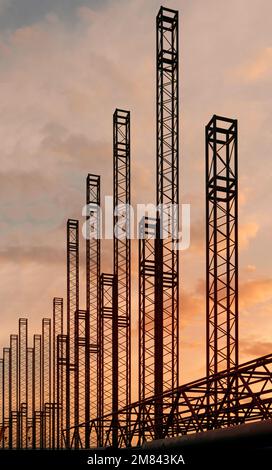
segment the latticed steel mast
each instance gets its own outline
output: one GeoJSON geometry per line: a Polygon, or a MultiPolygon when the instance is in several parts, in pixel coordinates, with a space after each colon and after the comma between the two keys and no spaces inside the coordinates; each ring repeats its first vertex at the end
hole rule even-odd
{"type": "MultiPolygon", "coordinates": [[[[140,401],[151,395],[158,397],[155,408],[156,437],[161,437],[163,429],[163,406],[159,397],[164,391],[177,387],[178,383],[179,355],[179,310],[178,303],[179,255],[176,244],[178,231],[179,175],[179,139],[178,70],[179,66],[178,43],[178,12],[173,10],[161,7],[157,17],[156,27],[157,39],[157,88],[157,196],[157,212],[155,220],[145,218],[140,229],[141,237],[139,244],[139,294],[140,298],[139,327],[139,347],[140,401]]],[[[144,433],[145,416],[142,417],[142,433],[144,433]]]]}
{"type": "Polygon", "coordinates": [[[113,323],[113,338],[115,355],[113,358],[114,377],[113,392],[113,411],[116,412],[119,408],[127,406],[131,400],[131,252],[130,229],[130,112],[119,109],[116,109],[113,116],[113,195],[114,203],[113,207],[114,215],[113,219],[114,225],[114,273],[116,284],[115,288],[116,304],[116,317],[117,325],[113,323]]]}
{"type": "Polygon", "coordinates": [[[75,344],[74,340],[75,336],[75,313],[79,307],[79,225],[78,220],[69,219],[67,222],[67,338],[68,342],[67,346],[68,356],[68,365],[66,368],[66,401],[65,405],[66,411],[66,426],[67,432],[66,439],[68,448],[70,444],[69,428],[74,424],[75,402],[75,344]]]}
{"type": "MultiPolygon", "coordinates": [[[[237,179],[238,175],[237,160],[238,151],[237,146],[237,120],[227,118],[214,115],[206,127],[206,273],[207,283],[206,287],[207,311],[207,377],[209,378],[223,370],[229,371],[231,367],[238,366],[238,222],[238,196],[237,179]]],[[[216,382],[211,381],[209,405],[217,409],[217,393],[216,382]]],[[[215,428],[218,423],[214,423],[215,428]]]]}
{"type": "MultiPolygon", "coordinates": [[[[114,317],[115,305],[114,301],[115,295],[115,278],[113,274],[102,273],[100,281],[100,305],[99,328],[99,343],[100,347],[99,362],[99,411],[98,416],[103,416],[112,413],[113,409],[114,399],[113,391],[117,375],[116,370],[113,366],[114,359],[116,356],[116,345],[113,340],[113,335],[116,334],[116,328],[114,329],[114,317]]],[[[106,440],[106,429],[104,429],[103,421],[101,422],[99,434],[99,445],[104,445],[106,440]]]]}
{"type": "MultiPolygon", "coordinates": [[[[90,418],[95,418],[98,414],[98,409],[99,393],[98,389],[99,351],[98,333],[99,309],[99,291],[100,269],[100,222],[100,175],[88,174],[86,184],[86,207],[87,211],[86,220],[86,308],[90,316],[89,323],[89,331],[90,365],[89,363],[90,376],[89,380],[86,384],[86,396],[90,396],[89,406],[86,410],[85,422],[88,423],[90,418]]],[[[88,447],[90,443],[89,431],[86,427],[86,446],[88,447]]],[[[96,441],[91,444],[95,445],[96,441]]]]}

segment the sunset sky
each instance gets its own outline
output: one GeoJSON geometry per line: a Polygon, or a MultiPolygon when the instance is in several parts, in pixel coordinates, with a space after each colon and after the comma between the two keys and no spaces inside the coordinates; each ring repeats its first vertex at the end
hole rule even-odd
{"type": "MultiPolygon", "coordinates": [[[[0,0],[0,238],[0,282],[1,316],[0,347],[9,344],[9,334],[17,332],[19,317],[28,317],[31,334],[41,332],[41,318],[51,316],[53,296],[66,296],[65,260],[66,218],[78,218],[83,222],[82,211],[85,195],[85,179],[88,172],[101,174],[103,195],[112,192],[112,115],[116,107],[130,110],[132,130],[132,187],[133,203],[155,202],[155,18],[162,1],[155,0],[0,0]]],[[[214,113],[238,119],[239,132],[240,334],[240,362],[272,352],[272,226],[271,209],[272,158],[272,36],[271,29],[272,3],[268,0],[190,0],[166,1],[162,4],[180,11],[180,189],[181,202],[191,204],[191,247],[180,255],[181,271],[180,341],[181,351],[181,383],[205,375],[205,344],[204,159],[204,127],[214,113]]],[[[133,302],[133,372],[137,375],[137,295],[135,291],[133,302]]],[[[111,245],[108,241],[103,246],[102,270],[111,271],[112,260],[111,245]]],[[[133,243],[133,259],[137,261],[137,244],[133,243]]],[[[84,267],[82,263],[81,279],[84,290],[84,267]]],[[[135,286],[137,267],[134,263],[133,272],[135,286]]],[[[81,237],[82,257],[84,253],[84,241],[81,237]]],[[[83,290],[81,309],[85,307],[83,290]]]]}

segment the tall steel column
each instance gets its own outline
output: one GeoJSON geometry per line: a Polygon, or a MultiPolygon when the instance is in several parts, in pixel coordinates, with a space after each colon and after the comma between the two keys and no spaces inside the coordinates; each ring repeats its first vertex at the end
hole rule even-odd
{"type": "Polygon", "coordinates": [[[65,445],[62,433],[65,427],[65,419],[64,415],[65,411],[66,387],[66,369],[68,366],[68,342],[67,335],[57,335],[57,375],[56,379],[57,389],[57,394],[56,398],[57,404],[57,416],[56,420],[57,432],[57,448],[63,448],[65,445]]]}
{"type": "Polygon", "coordinates": [[[156,383],[155,393],[177,387],[178,383],[179,357],[179,294],[178,290],[179,268],[179,254],[175,243],[178,232],[179,174],[179,60],[178,11],[161,7],[157,16],[157,54],[156,58],[157,64],[156,70],[157,76],[157,164],[157,205],[159,209],[161,231],[164,235],[162,251],[162,265],[163,275],[169,277],[169,282],[164,286],[162,294],[162,330],[156,349],[162,351],[155,358],[157,368],[161,367],[160,378],[156,383]]]}
{"type": "Polygon", "coordinates": [[[89,312],[85,310],[77,310],[75,313],[75,426],[77,426],[81,423],[87,423],[83,428],[77,428],[75,435],[75,448],[83,447],[83,449],[90,446],[85,444],[89,439],[89,428],[87,420],[89,420],[90,399],[89,394],[90,366],[90,347],[89,343],[90,337],[90,325],[89,312]]]}
{"type": "Polygon", "coordinates": [[[22,405],[25,407],[24,410],[27,413],[21,415],[20,424],[20,447],[26,448],[27,444],[27,417],[28,413],[27,406],[27,359],[27,348],[28,336],[27,319],[20,318],[19,321],[19,372],[18,382],[19,392],[19,409],[22,405]]]}
{"type": "Polygon", "coordinates": [[[114,274],[116,281],[115,293],[116,297],[116,317],[117,325],[112,324],[116,334],[113,338],[113,342],[115,346],[116,354],[113,358],[113,368],[115,372],[115,383],[113,387],[113,412],[117,412],[118,409],[129,405],[131,401],[131,252],[130,229],[130,116],[130,112],[119,109],[116,109],[113,116],[113,174],[114,178],[113,185],[114,207],[114,274]]]}
{"type": "MultiPolygon", "coordinates": [[[[231,367],[238,366],[238,186],[237,181],[238,175],[237,120],[227,118],[214,115],[206,127],[206,277],[206,289],[207,307],[206,311],[207,341],[207,377],[210,378],[223,370],[229,371],[231,367]]],[[[216,413],[218,404],[217,389],[217,381],[210,381],[210,396],[208,402],[208,409],[216,413]]],[[[217,422],[210,423],[210,427],[217,427],[217,422]]],[[[227,378],[227,387],[229,383],[227,378]]]]}
{"type": "Polygon", "coordinates": [[[74,425],[75,401],[74,397],[75,391],[75,346],[74,342],[75,332],[75,325],[74,316],[79,307],[79,225],[78,220],[69,219],[67,222],[67,321],[68,351],[69,367],[66,368],[66,401],[65,405],[66,411],[67,446],[70,447],[70,435],[69,428],[74,425]]]}
{"type": "Polygon", "coordinates": [[[19,415],[19,409],[18,402],[19,398],[18,394],[19,390],[18,381],[18,356],[19,358],[18,349],[18,335],[12,334],[10,336],[10,354],[9,377],[9,398],[10,402],[9,407],[9,446],[12,450],[19,447],[19,415]]]}
{"type": "Polygon", "coordinates": [[[3,438],[5,425],[4,424],[4,362],[3,358],[0,358],[0,448],[4,447],[3,446],[3,438]]]}
{"type": "Polygon", "coordinates": [[[51,403],[51,374],[52,376],[51,367],[51,319],[45,317],[42,321],[42,408],[47,403],[51,403]]]}
{"type": "Polygon", "coordinates": [[[57,386],[58,388],[57,379],[57,339],[58,335],[63,335],[63,298],[54,297],[53,302],[53,369],[52,381],[53,385],[53,402],[56,403],[57,401],[57,386]]]}
{"type": "MultiPolygon", "coordinates": [[[[91,406],[86,407],[86,423],[89,423],[90,418],[95,418],[98,414],[98,374],[99,362],[98,358],[99,350],[98,338],[99,294],[100,264],[100,252],[101,246],[100,237],[100,175],[88,174],[86,182],[86,203],[87,207],[86,224],[86,309],[90,314],[89,324],[90,336],[89,340],[90,354],[90,380],[86,382],[86,396],[90,396],[90,400],[91,406]]],[[[89,447],[90,443],[89,431],[86,427],[86,447],[89,447]]],[[[96,439],[90,444],[97,445],[96,439]]]]}
{"type": "Polygon", "coordinates": [[[2,435],[2,444],[4,448],[9,448],[9,425],[10,403],[10,389],[9,385],[10,381],[10,348],[4,346],[3,351],[3,407],[3,413],[4,427],[2,435]]]}
{"type": "Polygon", "coordinates": [[[42,435],[42,430],[40,421],[39,417],[42,412],[42,338],[40,334],[35,334],[33,338],[34,352],[33,377],[33,448],[37,448],[41,447],[42,435]]]}
{"type": "MultiPolygon", "coordinates": [[[[99,416],[106,415],[112,413],[113,407],[113,390],[116,378],[117,370],[113,368],[114,357],[116,356],[116,345],[114,345],[113,337],[114,331],[113,325],[114,307],[114,290],[115,286],[114,275],[102,273],[100,281],[100,302],[99,335],[99,342],[100,346],[99,361],[99,416]]],[[[105,441],[107,438],[107,431],[105,428],[103,423],[101,423],[100,434],[100,441],[99,445],[105,445],[105,441]]]]}
{"type": "Polygon", "coordinates": [[[33,443],[33,426],[34,404],[34,347],[28,347],[27,350],[27,422],[26,445],[27,448],[31,448],[33,443]]]}

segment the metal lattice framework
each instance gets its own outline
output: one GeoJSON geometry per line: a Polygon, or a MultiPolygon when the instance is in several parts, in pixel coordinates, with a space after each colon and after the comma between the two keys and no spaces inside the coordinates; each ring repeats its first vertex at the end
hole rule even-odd
{"type": "Polygon", "coordinates": [[[33,338],[34,355],[33,376],[33,447],[37,448],[41,447],[42,434],[42,430],[40,425],[40,421],[39,417],[42,409],[42,338],[40,334],[35,334],[33,338]]]}
{"type": "Polygon", "coordinates": [[[28,347],[27,350],[27,420],[26,443],[26,448],[32,448],[33,440],[33,426],[34,404],[34,347],[28,347]]]}
{"type": "Polygon", "coordinates": [[[3,448],[9,448],[9,424],[10,402],[10,397],[9,399],[10,391],[9,385],[10,367],[10,347],[4,347],[3,350],[3,401],[2,405],[3,411],[2,410],[3,417],[2,440],[2,444],[3,448]]]}
{"type": "MultiPolygon", "coordinates": [[[[86,308],[90,315],[90,380],[86,384],[87,387],[86,394],[90,396],[90,400],[91,406],[86,411],[92,418],[98,416],[98,370],[99,366],[98,353],[99,346],[98,341],[99,291],[100,267],[100,251],[101,247],[100,236],[100,227],[101,223],[100,216],[100,175],[88,174],[86,184],[86,203],[87,207],[86,226],[86,308]]],[[[90,443],[90,439],[88,430],[86,430],[86,448],[90,443]]],[[[98,442],[91,442],[94,445],[98,442]]],[[[86,418],[86,423],[90,420],[86,418]]]]}
{"type": "Polygon", "coordinates": [[[57,385],[57,417],[56,421],[57,429],[57,441],[56,445],[58,449],[63,448],[66,444],[63,439],[62,432],[65,427],[65,419],[64,415],[65,409],[66,387],[66,369],[68,366],[68,344],[67,335],[57,335],[57,375],[56,379],[57,385]]]}
{"type": "Polygon", "coordinates": [[[161,386],[163,390],[174,389],[178,384],[179,355],[178,342],[179,317],[178,304],[178,276],[179,272],[178,265],[178,252],[175,248],[175,242],[177,234],[178,224],[179,180],[179,64],[178,39],[178,12],[173,10],[161,7],[157,17],[157,205],[160,211],[161,231],[164,235],[162,254],[163,262],[162,268],[164,275],[172,279],[172,283],[164,287],[162,296],[163,322],[163,343],[162,372],[163,382],[161,386]]]}
{"type": "MultiPolygon", "coordinates": [[[[237,169],[237,120],[214,116],[206,127],[206,256],[207,284],[206,288],[207,310],[207,378],[223,370],[229,371],[231,367],[238,366],[238,222],[237,169]]],[[[208,401],[208,407],[213,403],[217,407],[217,391],[216,384],[211,381],[209,386],[210,390],[208,401]]],[[[226,387],[230,386],[228,377],[226,377],[227,382],[226,387]]],[[[235,395],[235,386],[232,391],[235,395]]]]}
{"type": "Polygon", "coordinates": [[[51,318],[44,318],[42,321],[42,410],[46,404],[51,402],[51,344],[51,318]]]}
{"type": "MultiPolygon", "coordinates": [[[[75,313],[79,307],[79,225],[78,220],[69,219],[67,222],[67,325],[68,347],[68,359],[69,367],[66,368],[66,401],[65,405],[66,411],[66,430],[74,423],[75,401],[74,397],[75,393],[75,346],[74,342],[75,332],[75,313]]],[[[67,442],[69,447],[70,440],[69,435],[67,435],[67,442]]]]}
{"type": "Polygon", "coordinates": [[[27,352],[27,344],[28,336],[27,319],[21,318],[19,320],[19,346],[18,369],[18,382],[19,392],[18,403],[20,411],[22,412],[20,422],[20,444],[19,444],[21,448],[26,448],[27,444],[27,418],[28,412],[27,405],[28,401],[27,392],[27,377],[28,373],[27,352]]]}
{"type": "MultiPolygon", "coordinates": [[[[100,280],[100,302],[99,337],[100,352],[99,357],[99,416],[113,412],[113,385],[116,374],[116,369],[113,368],[114,345],[113,338],[114,297],[114,289],[115,279],[113,274],[102,273],[100,280]]],[[[107,435],[107,429],[102,424],[99,428],[100,432],[98,438],[99,444],[105,440],[107,435]]]]}
{"type": "MultiPolygon", "coordinates": [[[[217,428],[223,428],[232,425],[258,421],[272,418],[272,354],[270,354],[230,369],[230,371],[222,371],[211,378],[217,385],[218,397],[217,406],[211,405],[211,413],[217,428]],[[232,387],[236,383],[237,393],[233,396],[232,387]],[[225,387],[227,378],[230,382],[230,388],[225,387]],[[232,416],[231,422],[228,415],[232,416]]],[[[184,435],[209,430],[211,425],[210,417],[207,413],[207,398],[209,394],[209,379],[205,378],[186,384],[164,393],[160,398],[163,405],[163,430],[161,438],[184,435]]],[[[157,397],[153,396],[143,401],[137,402],[118,412],[118,423],[119,447],[140,446],[146,441],[150,441],[156,438],[157,432],[156,411],[157,397]],[[141,422],[143,414],[146,418],[143,427],[141,422]],[[131,425],[127,426],[127,416],[131,425]]],[[[109,414],[90,422],[90,429],[98,430],[98,423],[102,421],[104,427],[109,430],[102,445],[107,446],[112,445],[113,415],[109,414]]],[[[72,429],[72,433],[78,432],[72,429]]]]}
{"type": "MultiPolygon", "coordinates": [[[[89,417],[90,401],[88,384],[90,379],[90,324],[89,311],[85,310],[79,310],[75,312],[75,365],[76,363],[75,372],[75,424],[77,427],[79,423],[83,422],[88,423],[89,417]]],[[[80,435],[75,436],[75,447],[89,447],[89,433],[88,426],[87,426],[80,435]]],[[[73,442],[71,444],[73,447],[73,442]]]]}
{"type": "Polygon", "coordinates": [[[113,116],[113,193],[114,205],[113,209],[114,213],[114,274],[116,277],[116,291],[118,318],[118,338],[113,338],[117,343],[117,374],[115,386],[113,391],[115,411],[121,407],[127,406],[131,400],[131,346],[130,342],[131,332],[131,254],[130,227],[130,112],[119,109],[116,109],[113,116]]]}
{"type": "Polygon", "coordinates": [[[57,402],[57,390],[58,386],[57,379],[57,339],[59,335],[63,335],[63,298],[54,297],[53,302],[53,357],[52,370],[53,376],[52,374],[53,384],[53,403],[57,402]]]}

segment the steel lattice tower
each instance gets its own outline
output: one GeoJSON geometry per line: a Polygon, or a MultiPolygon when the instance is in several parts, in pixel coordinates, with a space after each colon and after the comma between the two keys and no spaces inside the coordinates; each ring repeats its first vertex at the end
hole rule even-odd
{"type": "Polygon", "coordinates": [[[2,434],[2,442],[4,448],[8,448],[9,432],[9,423],[10,403],[10,399],[9,397],[10,393],[10,389],[9,385],[10,381],[10,347],[4,347],[3,350],[3,410],[2,415],[3,413],[4,430],[2,434]]]}
{"type": "MultiPolygon", "coordinates": [[[[206,264],[207,332],[207,377],[210,378],[223,370],[229,371],[232,366],[238,367],[238,227],[237,156],[237,120],[214,115],[206,127],[206,264]]],[[[217,382],[210,381],[210,397],[208,401],[208,407],[214,407],[214,412],[217,412],[217,382]]],[[[217,428],[217,422],[210,425],[217,428]]]]}
{"type": "Polygon", "coordinates": [[[116,317],[117,325],[113,323],[113,334],[114,350],[116,355],[113,359],[113,365],[115,372],[113,387],[113,412],[116,413],[118,409],[129,405],[131,401],[131,252],[130,229],[130,116],[130,112],[118,109],[116,109],[113,116],[113,194],[114,204],[113,208],[114,214],[114,274],[116,282],[115,290],[116,302],[116,317]]]}
{"type": "Polygon", "coordinates": [[[63,298],[54,297],[53,302],[53,365],[52,369],[53,389],[53,402],[57,404],[57,390],[58,386],[57,379],[57,339],[59,335],[63,335],[63,298]]]}
{"type": "Polygon", "coordinates": [[[25,413],[22,413],[20,417],[20,447],[26,448],[27,444],[27,414],[28,416],[27,404],[28,400],[27,395],[27,378],[28,374],[27,351],[27,342],[28,336],[27,319],[19,318],[19,359],[18,364],[19,368],[18,372],[19,402],[19,407],[20,411],[25,411],[25,413]]]}
{"type": "Polygon", "coordinates": [[[57,375],[56,379],[57,387],[57,416],[56,420],[57,428],[57,448],[64,448],[64,442],[62,433],[65,427],[65,419],[64,415],[65,411],[66,387],[66,372],[68,365],[68,342],[67,335],[57,335],[57,375]]]}
{"type": "MultiPolygon", "coordinates": [[[[86,384],[87,388],[86,395],[90,395],[91,406],[86,409],[85,423],[89,423],[89,419],[97,417],[98,413],[98,389],[99,349],[98,338],[99,304],[100,257],[100,250],[101,246],[100,237],[100,175],[88,174],[86,184],[86,205],[87,209],[86,224],[86,308],[90,316],[89,324],[90,336],[89,340],[90,354],[90,379],[86,384]]],[[[90,443],[89,430],[86,428],[86,448],[90,443]]],[[[96,445],[96,441],[92,444],[96,445]]]]}
{"type": "Polygon", "coordinates": [[[178,11],[176,11],[161,7],[157,17],[157,205],[160,209],[161,228],[166,236],[163,242],[162,255],[163,261],[162,265],[163,275],[172,279],[172,283],[164,287],[162,297],[163,330],[162,345],[163,350],[162,365],[162,391],[178,386],[179,352],[178,335],[179,323],[178,287],[179,265],[179,253],[175,247],[175,238],[178,232],[179,177],[179,60],[178,11]]]}
{"type": "Polygon", "coordinates": [[[75,426],[77,426],[81,423],[87,423],[84,427],[80,428],[75,436],[76,441],[75,443],[75,447],[89,447],[89,429],[88,424],[89,420],[90,398],[89,394],[90,366],[90,346],[89,342],[90,338],[90,323],[89,312],[86,310],[77,310],[75,313],[75,390],[75,426]]]}
{"type": "MultiPolygon", "coordinates": [[[[114,317],[115,306],[114,302],[115,296],[115,278],[113,274],[102,273],[100,280],[100,295],[99,328],[99,343],[100,347],[99,360],[99,412],[98,416],[102,417],[103,416],[112,413],[114,401],[114,397],[113,390],[117,374],[117,370],[114,366],[114,359],[116,367],[116,345],[113,340],[113,335],[116,334],[116,326],[114,332],[114,317]]],[[[101,423],[99,437],[99,445],[105,445],[105,443],[110,437],[107,432],[102,421],[101,423]]]]}
{"type": "MultiPolygon", "coordinates": [[[[157,45],[156,65],[157,79],[156,85],[157,97],[157,105],[156,109],[157,119],[157,210],[156,219],[144,219],[140,225],[141,238],[139,244],[139,330],[139,366],[140,382],[139,387],[140,401],[151,395],[159,397],[164,391],[177,387],[178,383],[179,355],[179,307],[178,296],[179,262],[178,258],[179,254],[176,245],[178,230],[179,174],[179,115],[178,74],[179,64],[178,41],[178,12],[173,10],[161,7],[158,14],[156,23],[157,45]]],[[[163,405],[158,397],[155,410],[156,437],[161,437],[163,429],[163,405]]],[[[143,416],[141,426],[144,426],[145,419],[143,416]]]]}
{"type": "Polygon", "coordinates": [[[65,402],[66,412],[67,446],[70,447],[70,433],[69,428],[74,425],[75,399],[74,400],[75,390],[75,380],[74,376],[75,366],[75,346],[74,342],[75,332],[75,313],[79,307],[79,225],[78,220],[69,219],[67,222],[67,325],[68,347],[68,366],[66,369],[66,404],[65,402]]]}
{"type": "Polygon", "coordinates": [[[34,347],[28,347],[27,350],[27,422],[26,445],[27,448],[31,448],[33,444],[33,427],[34,405],[34,347]]]}

